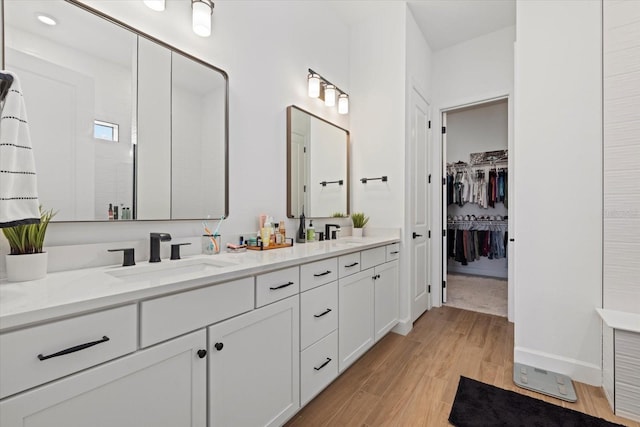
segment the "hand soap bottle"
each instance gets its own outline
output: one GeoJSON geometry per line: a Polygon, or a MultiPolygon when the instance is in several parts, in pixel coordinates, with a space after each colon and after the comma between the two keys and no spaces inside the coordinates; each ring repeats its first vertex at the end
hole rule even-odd
{"type": "Polygon", "coordinates": [[[299,243],[304,243],[306,242],[305,221],[304,211],[304,207],[303,206],[302,211],[302,212],[300,216],[300,221],[299,228],[296,235],[296,242],[299,243]]]}
{"type": "Polygon", "coordinates": [[[312,220],[310,220],[310,222],[309,226],[306,231],[307,239],[307,241],[311,242],[315,241],[315,229],[313,225],[312,220]]]}

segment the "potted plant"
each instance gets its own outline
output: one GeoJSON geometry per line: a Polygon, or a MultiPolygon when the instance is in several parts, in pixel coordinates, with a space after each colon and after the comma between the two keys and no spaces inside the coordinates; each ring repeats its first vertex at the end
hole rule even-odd
{"type": "Polygon", "coordinates": [[[39,224],[30,224],[4,228],[2,230],[10,245],[10,254],[6,255],[7,276],[9,281],[17,281],[36,280],[45,277],[47,272],[47,253],[43,251],[43,245],[47,228],[50,221],[55,214],[52,210],[47,211],[40,208],[41,220],[39,224]]]}
{"type": "Polygon", "coordinates": [[[351,213],[351,217],[353,225],[353,230],[352,235],[355,237],[362,237],[363,230],[364,226],[368,223],[370,217],[366,217],[364,213],[351,213]]]}

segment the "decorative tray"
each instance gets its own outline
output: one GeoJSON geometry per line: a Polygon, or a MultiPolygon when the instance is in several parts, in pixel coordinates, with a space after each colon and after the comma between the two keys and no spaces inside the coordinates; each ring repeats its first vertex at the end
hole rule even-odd
{"type": "Polygon", "coordinates": [[[247,249],[250,250],[260,251],[267,250],[283,248],[292,247],[294,243],[294,239],[292,238],[285,238],[285,243],[281,244],[269,244],[269,246],[265,247],[262,244],[253,246],[251,245],[247,245],[247,249]]]}

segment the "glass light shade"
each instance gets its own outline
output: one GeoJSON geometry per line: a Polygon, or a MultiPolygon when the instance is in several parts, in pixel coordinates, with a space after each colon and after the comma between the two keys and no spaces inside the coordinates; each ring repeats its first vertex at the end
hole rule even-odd
{"type": "Polygon", "coordinates": [[[330,107],[331,107],[335,106],[336,94],[336,89],[334,85],[328,84],[325,88],[325,106],[330,107]]]}
{"type": "Polygon", "coordinates": [[[338,102],[338,113],[341,114],[347,114],[349,111],[349,100],[348,95],[343,93],[339,95],[338,102]]]}
{"type": "Polygon", "coordinates": [[[309,97],[316,98],[318,98],[320,94],[320,79],[318,75],[316,74],[309,74],[308,77],[308,93],[309,97]]]}
{"type": "Polygon", "coordinates": [[[144,4],[151,9],[155,11],[164,11],[165,9],[165,0],[144,0],[144,4]]]}
{"type": "Polygon", "coordinates": [[[192,3],[192,25],[194,33],[202,37],[206,37],[210,36],[211,32],[211,18],[212,10],[211,6],[207,3],[201,0],[197,0],[192,3]]]}

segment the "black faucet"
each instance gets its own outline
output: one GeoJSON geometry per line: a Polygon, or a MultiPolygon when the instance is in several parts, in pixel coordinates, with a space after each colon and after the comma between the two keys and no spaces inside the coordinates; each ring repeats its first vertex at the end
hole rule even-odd
{"type": "Polygon", "coordinates": [[[325,227],[325,236],[326,240],[330,240],[332,239],[332,235],[330,233],[330,229],[331,227],[335,227],[337,229],[333,231],[333,239],[336,239],[336,231],[340,229],[340,225],[334,224],[326,224],[325,227]]]}
{"type": "Polygon", "coordinates": [[[160,241],[171,241],[171,235],[168,233],[150,233],[150,256],[149,263],[161,262],[160,255],[160,241]]]}

